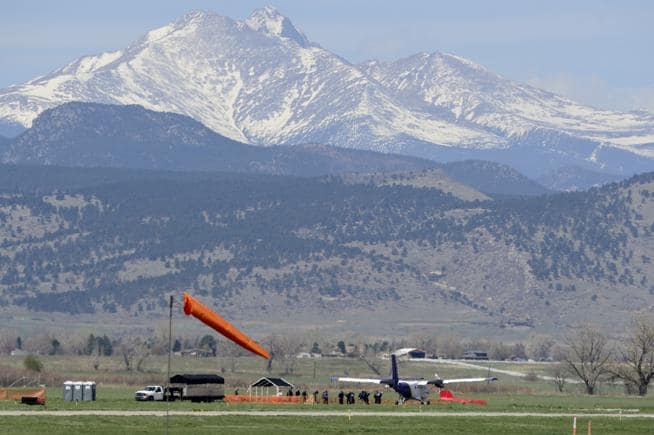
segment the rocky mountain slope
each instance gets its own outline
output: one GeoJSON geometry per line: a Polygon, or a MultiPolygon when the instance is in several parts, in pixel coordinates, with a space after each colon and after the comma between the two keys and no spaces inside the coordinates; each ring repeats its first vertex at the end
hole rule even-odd
{"type": "Polygon", "coordinates": [[[544,91],[506,79],[466,59],[444,53],[420,54],[386,64],[373,61],[356,66],[307,39],[289,20],[271,7],[254,11],[249,18],[241,22],[209,12],[194,11],[172,23],[150,32],[124,50],[83,57],[48,75],[0,91],[0,120],[4,133],[19,126],[29,127],[41,111],[72,100],[119,104],[139,104],[149,109],[189,115],[222,135],[238,141],[259,145],[315,143],[412,155],[444,161],[467,159],[493,160],[511,165],[532,178],[563,166],[575,166],[624,175],[654,169],[654,115],[647,113],[620,113],[592,109],[544,91]]]}
{"type": "Polygon", "coordinates": [[[592,187],[596,187],[613,182],[620,181],[623,177],[618,175],[595,171],[577,167],[571,167],[563,167],[553,170],[538,177],[537,181],[540,185],[545,186],[554,191],[571,191],[588,189],[592,187]]]}
{"type": "MultiPolygon", "coordinates": [[[[135,105],[126,106],[76,102],[68,103],[45,111],[35,120],[32,127],[13,140],[6,142],[4,151],[0,148],[0,161],[20,165],[52,165],[69,167],[163,169],[173,171],[222,171],[287,175],[310,177],[351,173],[407,173],[402,177],[440,178],[439,187],[448,191],[476,190],[492,195],[536,195],[546,193],[546,189],[510,168],[494,162],[464,161],[440,165],[434,161],[398,155],[312,144],[288,146],[260,147],[243,144],[217,134],[191,118],[177,114],[150,111],[135,105]],[[462,183],[471,186],[466,188],[449,186],[462,183]],[[438,174],[428,169],[443,168],[438,174]]],[[[41,174],[49,172],[44,169],[41,174]]]]}
{"type": "Polygon", "coordinates": [[[534,196],[547,194],[552,192],[536,182],[526,177],[511,167],[488,161],[470,160],[465,161],[451,162],[443,165],[443,170],[448,176],[480,191],[492,196],[511,195],[534,196]]]}
{"type": "Polygon", "coordinates": [[[151,111],[135,105],[125,106],[75,102],[62,105],[45,111],[35,120],[32,127],[0,148],[0,161],[4,163],[77,167],[102,167],[158,169],[181,171],[223,171],[310,176],[356,172],[376,172],[410,171],[438,166],[435,162],[411,157],[317,145],[282,146],[265,148],[243,144],[218,134],[189,117],[177,114],[151,111]]]}
{"type": "Polygon", "coordinates": [[[2,136],[0,136],[0,153],[2,153],[5,149],[5,148],[9,143],[11,140],[12,139],[2,136]]]}
{"type": "MultiPolygon", "coordinates": [[[[9,183],[26,186],[39,178],[40,167],[26,167],[0,180],[0,311],[4,317],[59,312],[126,323],[164,315],[167,295],[188,288],[233,319],[256,323],[261,329],[318,325],[326,331],[337,328],[368,333],[404,333],[425,328],[480,328],[492,334],[502,331],[557,331],[560,327],[599,319],[611,329],[628,321],[634,312],[654,306],[654,277],[651,262],[654,255],[654,173],[589,191],[519,199],[466,201],[428,185],[397,179],[394,183],[357,182],[337,177],[307,179],[239,174],[150,174],[144,178],[96,180],[84,187],[40,186],[32,191],[15,191],[9,183]]],[[[64,180],[76,179],[76,169],[48,167],[64,180]]]]}

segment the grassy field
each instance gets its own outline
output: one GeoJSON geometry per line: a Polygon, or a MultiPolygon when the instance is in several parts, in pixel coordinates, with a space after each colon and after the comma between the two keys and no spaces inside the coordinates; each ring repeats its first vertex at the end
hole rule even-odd
{"type": "MultiPolygon", "coordinates": [[[[516,376],[500,375],[500,381],[489,385],[482,384],[465,390],[455,389],[455,395],[488,400],[488,406],[433,402],[429,407],[409,402],[400,408],[392,404],[397,396],[390,390],[385,390],[383,405],[356,405],[349,407],[338,405],[271,405],[175,402],[169,405],[172,411],[198,411],[198,416],[170,416],[170,433],[206,433],[220,431],[224,433],[389,433],[425,431],[431,433],[545,434],[570,433],[573,415],[590,414],[633,415],[654,413],[654,394],[644,398],[624,395],[620,386],[603,385],[598,396],[583,395],[578,385],[568,385],[565,393],[556,393],[552,384],[544,380],[531,380],[516,376]],[[348,416],[286,416],[262,417],[253,415],[223,416],[201,415],[206,411],[347,411],[385,411],[397,415],[409,411],[466,412],[467,416],[412,417],[348,416]],[[502,412],[566,413],[566,417],[492,417],[471,415],[477,411],[502,412]]],[[[48,400],[46,406],[29,407],[13,401],[0,401],[0,411],[33,410],[35,415],[15,417],[0,416],[0,433],[46,433],[50,434],[91,433],[164,433],[165,418],[142,416],[38,416],[41,411],[88,410],[165,411],[169,404],[158,402],[135,402],[132,395],[138,386],[163,381],[166,365],[164,356],[148,358],[145,372],[126,372],[118,357],[96,359],[76,356],[41,357],[44,364],[43,379],[54,380],[48,387],[48,400]],[[97,402],[63,402],[60,381],[65,379],[76,380],[92,380],[97,382],[97,402]]],[[[282,376],[307,391],[328,389],[333,400],[340,389],[358,391],[364,388],[375,390],[370,386],[337,384],[330,382],[330,376],[374,376],[366,363],[356,359],[325,359],[321,360],[298,360],[292,374],[283,374],[274,366],[271,376],[282,376]]],[[[221,373],[226,378],[226,393],[238,387],[243,395],[249,383],[266,374],[264,361],[256,358],[188,358],[174,357],[172,373],[189,372],[221,373]]],[[[487,375],[487,371],[447,364],[401,362],[400,373],[408,377],[432,377],[436,371],[442,377],[487,375]]],[[[594,416],[592,422],[595,433],[653,433],[654,420],[650,418],[626,418],[594,416]]],[[[547,367],[540,364],[507,364],[493,363],[494,367],[525,373],[547,373],[547,367]]],[[[22,362],[20,358],[0,357],[1,375],[20,370],[22,362]]],[[[587,417],[579,420],[579,433],[586,433],[587,417]]],[[[381,361],[382,373],[386,373],[388,361],[381,361]]]]}
{"type": "MultiPolygon", "coordinates": [[[[436,433],[453,434],[556,434],[572,433],[572,418],[468,417],[464,418],[448,417],[351,417],[285,417],[225,416],[216,417],[198,416],[176,416],[169,419],[170,434],[223,433],[245,434],[292,433],[436,433]]],[[[45,418],[29,417],[0,417],[0,424],[12,434],[95,434],[165,434],[165,417],[51,417],[45,418]]],[[[621,419],[597,418],[592,420],[593,432],[599,434],[643,434],[652,433],[652,421],[645,419],[621,419]]],[[[578,419],[578,433],[586,433],[587,419],[578,419]]]]}

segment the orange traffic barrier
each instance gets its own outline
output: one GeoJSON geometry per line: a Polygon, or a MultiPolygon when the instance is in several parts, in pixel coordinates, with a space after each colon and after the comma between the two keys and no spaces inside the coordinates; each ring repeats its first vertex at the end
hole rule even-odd
{"type": "Polygon", "coordinates": [[[260,396],[238,395],[225,395],[224,401],[228,403],[296,403],[307,403],[301,396],[260,396]]]}
{"type": "Polygon", "coordinates": [[[186,292],[184,292],[184,311],[186,315],[192,315],[227,338],[244,348],[267,359],[271,357],[269,354],[262,346],[242,332],[233,325],[216,313],[191,296],[186,292]]]}

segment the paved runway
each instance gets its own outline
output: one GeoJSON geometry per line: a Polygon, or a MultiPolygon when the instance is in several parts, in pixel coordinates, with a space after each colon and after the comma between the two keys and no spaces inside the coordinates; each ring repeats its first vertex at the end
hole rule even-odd
{"type": "MultiPolygon", "coordinates": [[[[407,417],[508,417],[517,418],[524,417],[561,418],[565,417],[592,418],[635,418],[654,419],[654,414],[622,413],[549,413],[525,412],[485,412],[481,411],[461,412],[446,412],[430,411],[418,412],[414,411],[406,412],[400,411],[394,412],[388,411],[272,411],[170,411],[170,416],[200,416],[204,417],[237,416],[271,417],[278,416],[313,417],[394,417],[398,418],[407,417]]],[[[166,416],[166,411],[134,411],[112,410],[94,410],[74,411],[62,410],[58,411],[40,410],[22,410],[18,411],[0,411],[0,417],[21,416],[42,416],[46,417],[61,416],[114,416],[118,417],[149,416],[162,417],[166,416]]]]}

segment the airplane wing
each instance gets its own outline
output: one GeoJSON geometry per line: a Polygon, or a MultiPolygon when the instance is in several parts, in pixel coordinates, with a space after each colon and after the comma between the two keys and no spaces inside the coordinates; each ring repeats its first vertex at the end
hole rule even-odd
{"type": "Polygon", "coordinates": [[[443,380],[443,384],[458,383],[484,382],[497,381],[498,379],[499,378],[492,376],[494,377],[480,378],[471,378],[451,379],[443,380]]]}
{"type": "Polygon", "coordinates": [[[449,379],[441,379],[425,380],[421,380],[416,383],[419,385],[434,385],[439,388],[443,388],[446,384],[463,383],[480,382],[484,382],[497,381],[499,378],[492,376],[494,377],[480,378],[471,378],[449,379]]]}
{"type": "Polygon", "coordinates": [[[371,383],[380,384],[382,380],[380,379],[362,378],[344,377],[340,377],[335,380],[342,382],[363,383],[371,383]]]}

